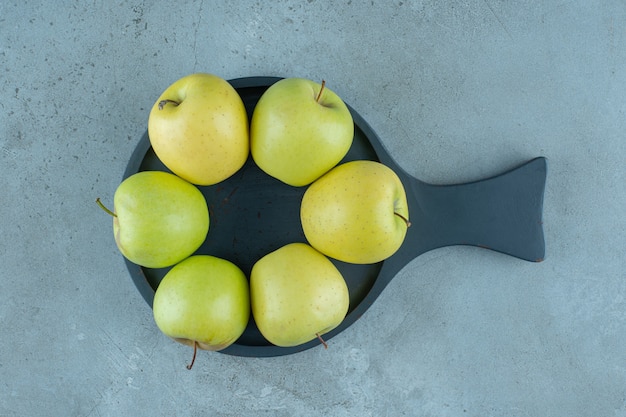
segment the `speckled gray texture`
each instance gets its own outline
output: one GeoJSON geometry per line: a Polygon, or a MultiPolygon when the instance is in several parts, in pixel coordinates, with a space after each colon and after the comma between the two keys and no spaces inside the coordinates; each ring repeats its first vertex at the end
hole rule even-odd
{"type": "Polygon", "coordinates": [[[389,416],[626,417],[626,4],[622,1],[394,1],[253,1],[95,2],[5,1],[0,3],[0,252],[2,263],[0,299],[0,416],[389,416]],[[287,357],[254,359],[202,352],[192,372],[185,369],[191,351],[159,334],[149,309],[133,285],[112,239],[111,222],[94,204],[95,197],[111,200],[129,157],[146,126],[149,108],[164,88],[179,77],[199,70],[230,78],[259,75],[322,78],[372,125],[396,160],[412,175],[433,183],[464,182],[492,175],[539,155],[549,159],[544,218],[548,256],[542,264],[529,263],[483,249],[464,247],[443,248],[420,256],[401,271],[362,318],[330,342],[329,350],[315,349],[287,357]]]}

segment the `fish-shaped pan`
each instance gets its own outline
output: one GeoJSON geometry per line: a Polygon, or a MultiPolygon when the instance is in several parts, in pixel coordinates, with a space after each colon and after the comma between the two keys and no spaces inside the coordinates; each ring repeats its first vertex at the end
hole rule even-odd
{"type": "MultiPolygon", "coordinates": [[[[342,162],[365,159],[378,161],[393,169],[399,176],[406,190],[411,226],[401,247],[393,256],[376,264],[358,265],[332,260],[346,279],[350,295],[349,311],[341,325],[323,336],[326,341],[345,330],[364,314],[395,275],[408,263],[425,252],[442,247],[456,245],[472,245],[496,251],[532,262],[542,262],[545,252],[542,218],[543,199],[547,169],[546,158],[537,157],[499,175],[474,182],[450,185],[434,185],[419,180],[405,172],[391,157],[372,128],[352,107],[348,106],[354,119],[355,134],[352,146],[342,162]]],[[[306,241],[300,221],[300,202],[307,187],[291,187],[263,173],[250,157],[244,167],[231,177],[215,186],[199,186],[208,203],[210,215],[210,229],[206,240],[196,253],[217,256],[234,262],[249,276],[253,264],[264,255],[288,243],[306,241]]],[[[265,357],[291,354],[321,345],[317,339],[295,347],[276,347],[262,336],[251,317],[245,332],[235,343],[220,352],[239,356],[265,357]]],[[[126,260],[127,267],[136,287],[150,307],[160,281],[170,268],[154,269],[141,267],[126,260]]],[[[229,81],[241,95],[250,118],[258,100],[266,89],[281,78],[269,77],[246,77],[229,81]]],[[[147,131],[140,140],[128,163],[124,178],[140,171],[155,170],[169,171],[152,151],[147,131]]]]}

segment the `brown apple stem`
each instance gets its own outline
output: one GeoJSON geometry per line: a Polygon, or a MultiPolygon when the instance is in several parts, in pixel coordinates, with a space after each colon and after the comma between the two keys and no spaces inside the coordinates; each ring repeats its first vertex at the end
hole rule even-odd
{"type": "Polygon", "coordinates": [[[168,99],[164,99],[159,102],[158,105],[159,110],[163,110],[164,106],[168,103],[172,103],[173,105],[178,106],[180,103],[176,101],[168,99]]]}
{"type": "Polygon", "coordinates": [[[328,345],[327,344],[323,339],[319,333],[316,333],[316,335],[320,342],[321,342],[325,349],[328,349],[328,345]]]}
{"type": "Polygon", "coordinates": [[[321,86],[320,90],[316,99],[316,102],[319,102],[320,99],[323,91],[325,87],[325,80],[322,80],[321,85],[321,86]]]}
{"type": "Polygon", "coordinates": [[[400,214],[396,212],[394,212],[394,214],[402,219],[406,224],[407,228],[411,226],[411,223],[407,218],[400,214]]]}
{"type": "Polygon", "coordinates": [[[114,217],[118,217],[117,216],[114,212],[110,210],[101,202],[100,198],[98,198],[97,197],[96,202],[101,208],[103,210],[110,215],[114,217]]]}
{"type": "Polygon", "coordinates": [[[194,364],[196,358],[197,350],[197,341],[194,341],[193,348],[193,356],[190,364],[185,367],[189,370],[191,370],[194,364]]]}

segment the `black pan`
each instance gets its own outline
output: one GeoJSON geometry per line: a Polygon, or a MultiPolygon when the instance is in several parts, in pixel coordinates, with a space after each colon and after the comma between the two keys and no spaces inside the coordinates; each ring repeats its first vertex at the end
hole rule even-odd
{"type": "MultiPolygon", "coordinates": [[[[353,108],[349,106],[355,125],[355,135],[352,147],[342,162],[360,159],[376,160],[392,168],[399,176],[405,186],[412,225],[400,250],[385,261],[369,265],[355,265],[332,260],[347,281],[350,295],[349,312],[340,326],[323,337],[328,340],[346,329],[364,314],[395,275],[414,258],[432,249],[454,245],[472,245],[497,251],[532,262],[540,262],[544,259],[545,248],[542,221],[543,198],[547,167],[545,158],[535,158],[503,174],[476,182],[442,186],[425,183],[407,174],[388,154],[375,132],[353,108]]],[[[199,187],[206,199],[210,210],[210,229],[206,240],[196,253],[208,254],[233,261],[249,276],[253,264],[264,255],[290,242],[306,242],[300,222],[300,202],[307,187],[291,187],[264,174],[250,157],[243,168],[232,177],[216,185],[199,187]]],[[[242,336],[232,345],[220,352],[239,356],[265,357],[291,354],[321,345],[318,339],[295,347],[286,348],[274,346],[264,339],[252,319],[242,336]]],[[[126,260],[127,267],[136,286],[148,304],[152,306],[155,290],[169,269],[152,269],[141,267],[126,260]]],[[[268,87],[280,79],[272,77],[249,77],[229,81],[242,97],[250,117],[259,98],[268,87]]],[[[124,178],[140,171],[155,170],[169,171],[154,154],[146,132],[140,140],[128,164],[124,178]]]]}

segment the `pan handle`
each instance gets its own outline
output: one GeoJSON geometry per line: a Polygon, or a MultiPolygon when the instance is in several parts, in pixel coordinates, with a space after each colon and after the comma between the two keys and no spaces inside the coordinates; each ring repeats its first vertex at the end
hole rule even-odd
{"type": "Polygon", "coordinates": [[[411,248],[411,254],[406,254],[413,258],[429,250],[445,246],[460,245],[470,245],[486,248],[532,262],[541,262],[545,257],[545,245],[542,220],[543,200],[547,171],[547,160],[543,157],[538,157],[499,175],[474,182],[452,185],[434,185],[415,180],[411,182],[409,199],[413,201],[410,214],[412,224],[407,235],[404,248],[411,248]]]}

